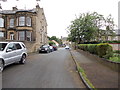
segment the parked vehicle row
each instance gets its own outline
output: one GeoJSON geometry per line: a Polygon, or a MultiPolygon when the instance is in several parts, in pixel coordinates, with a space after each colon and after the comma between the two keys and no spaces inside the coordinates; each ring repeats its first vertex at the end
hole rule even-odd
{"type": "Polygon", "coordinates": [[[39,53],[46,52],[44,53],[49,53],[57,50],[57,46],[55,45],[42,45],[38,50],[39,53]]]}
{"type": "Polygon", "coordinates": [[[0,42],[0,72],[2,72],[4,67],[7,65],[17,62],[22,63],[20,64],[24,64],[26,60],[27,52],[26,45],[25,47],[24,43],[20,42],[0,42]]]}

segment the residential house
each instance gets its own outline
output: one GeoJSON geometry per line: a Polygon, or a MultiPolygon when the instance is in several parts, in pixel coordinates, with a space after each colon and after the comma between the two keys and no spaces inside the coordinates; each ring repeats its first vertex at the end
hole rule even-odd
{"type": "Polygon", "coordinates": [[[12,10],[1,10],[0,13],[0,40],[3,41],[7,40],[8,41],[21,41],[25,43],[28,49],[28,52],[32,52],[37,51],[38,48],[42,45],[47,43],[47,23],[44,12],[43,8],[39,8],[41,7],[38,5],[35,6],[37,7],[29,10],[17,9],[17,7],[13,7],[12,10]]]}

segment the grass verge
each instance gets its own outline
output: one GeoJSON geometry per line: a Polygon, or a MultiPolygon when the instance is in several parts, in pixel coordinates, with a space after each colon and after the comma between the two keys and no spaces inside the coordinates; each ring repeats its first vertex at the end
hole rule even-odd
{"type": "Polygon", "coordinates": [[[87,75],[86,75],[84,70],[81,68],[77,61],[76,62],[76,63],[78,70],[82,75],[82,76],[87,83],[93,90],[97,90],[89,80],[87,77],[87,75]]]}

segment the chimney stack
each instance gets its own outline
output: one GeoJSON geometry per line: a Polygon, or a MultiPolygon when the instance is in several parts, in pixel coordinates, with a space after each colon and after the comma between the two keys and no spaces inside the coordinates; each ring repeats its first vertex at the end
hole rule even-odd
{"type": "Polygon", "coordinates": [[[17,7],[16,5],[16,7],[12,7],[13,11],[19,10],[17,8],[17,7]]]}

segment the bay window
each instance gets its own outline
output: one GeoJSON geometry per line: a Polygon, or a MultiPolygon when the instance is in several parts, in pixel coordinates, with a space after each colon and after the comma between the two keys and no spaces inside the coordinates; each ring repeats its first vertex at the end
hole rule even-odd
{"type": "Polygon", "coordinates": [[[31,26],[31,17],[26,16],[28,17],[23,16],[19,16],[21,17],[17,18],[17,26],[31,26]]]}
{"type": "Polygon", "coordinates": [[[18,34],[18,40],[22,41],[27,40],[27,41],[31,41],[31,35],[32,37],[31,33],[32,35],[31,31],[19,31],[18,34]]]}
{"type": "Polygon", "coordinates": [[[19,26],[25,26],[25,18],[26,17],[23,16],[19,17],[19,26]]]}
{"type": "Polygon", "coordinates": [[[25,40],[25,32],[23,31],[19,31],[18,34],[18,40],[23,41],[25,40]]]}
{"type": "Polygon", "coordinates": [[[31,18],[30,17],[26,17],[26,24],[27,26],[31,26],[31,18]]]}

